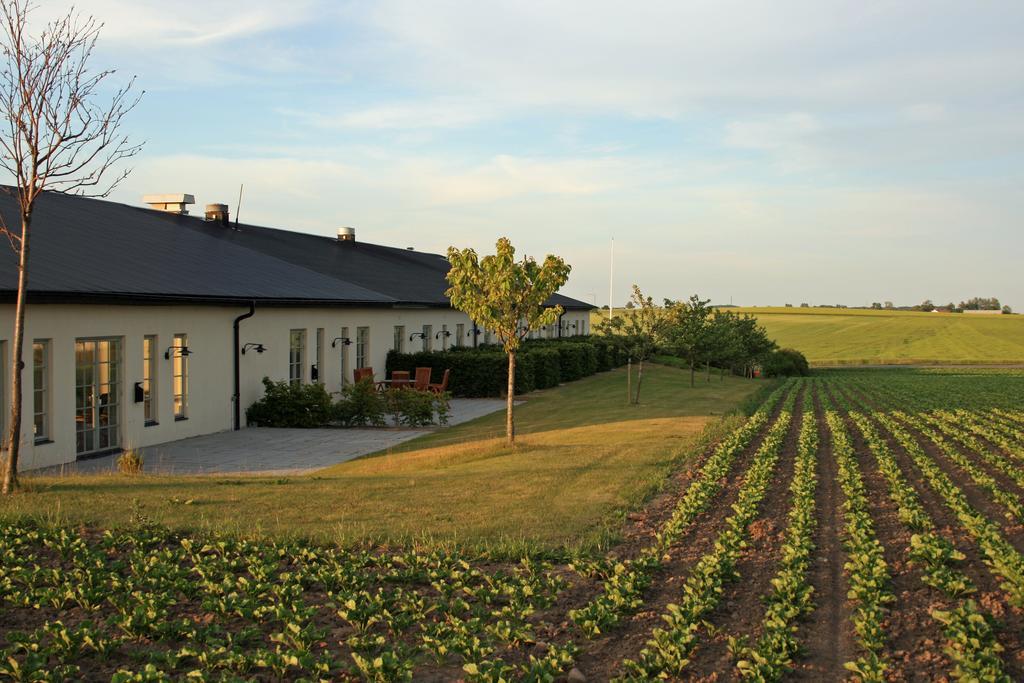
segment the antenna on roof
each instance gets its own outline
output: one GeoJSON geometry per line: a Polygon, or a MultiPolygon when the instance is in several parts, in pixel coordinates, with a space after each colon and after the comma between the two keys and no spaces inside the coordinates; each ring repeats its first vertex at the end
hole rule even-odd
{"type": "Polygon", "coordinates": [[[244,184],[240,184],[239,196],[238,203],[236,207],[235,229],[238,230],[240,209],[244,184]]]}

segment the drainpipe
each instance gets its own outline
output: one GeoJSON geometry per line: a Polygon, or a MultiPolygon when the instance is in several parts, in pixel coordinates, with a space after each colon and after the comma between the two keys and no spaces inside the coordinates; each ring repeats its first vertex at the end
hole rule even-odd
{"type": "Polygon", "coordinates": [[[233,351],[234,369],[234,389],[233,400],[234,415],[233,428],[235,431],[240,430],[240,325],[241,321],[254,316],[255,312],[255,302],[251,301],[249,307],[249,311],[235,318],[233,324],[233,337],[234,347],[233,351]]]}

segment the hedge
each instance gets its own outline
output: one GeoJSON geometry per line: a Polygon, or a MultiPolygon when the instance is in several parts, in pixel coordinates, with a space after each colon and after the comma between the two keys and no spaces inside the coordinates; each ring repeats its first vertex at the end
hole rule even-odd
{"type": "MultiPolygon", "coordinates": [[[[552,387],[625,364],[626,355],[620,343],[602,338],[571,338],[564,340],[527,340],[517,355],[516,382],[516,394],[552,387]]],[[[456,397],[492,397],[504,395],[507,384],[507,355],[491,346],[483,349],[464,347],[443,351],[407,353],[389,352],[386,363],[388,377],[395,370],[404,370],[413,375],[416,367],[432,367],[432,381],[439,382],[445,369],[451,369],[449,391],[456,397]]]]}

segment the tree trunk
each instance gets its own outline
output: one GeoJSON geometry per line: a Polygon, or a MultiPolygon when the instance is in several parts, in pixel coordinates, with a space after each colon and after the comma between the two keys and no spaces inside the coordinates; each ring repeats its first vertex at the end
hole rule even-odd
{"type": "Polygon", "coordinates": [[[635,398],[634,403],[638,405],[639,401],[641,387],[643,375],[643,359],[641,358],[638,365],[638,373],[636,389],[635,398]]]}
{"type": "Polygon", "coordinates": [[[9,429],[7,438],[8,456],[0,490],[4,494],[8,494],[18,487],[18,463],[21,441],[22,407],[22,389],[24,326],[28,276],[29,236],[32,216],[30,212],[22,214],[22,226],[19,259],[19,275],[12,345],[11,370],[11,392],[9,429]]]}
{"type": "Polygon", "coordinates": [[[695,386],[695,359],[691,356],[689,360],[690,374],[690,384],[691,388],[695,386]]]}
{"type": "Polygon", "coordinates": [[[515,436],[514,413],[515,379],[516,356],[515,352],[509,352],[508,357],[507,405],[506,408],[506,438],[508,446],[514,446],[515,436]]]}
{"type": "Polygon", "coordinates": [[[706,382],[710,382],[710,362],[706,360],[706,382]]]}

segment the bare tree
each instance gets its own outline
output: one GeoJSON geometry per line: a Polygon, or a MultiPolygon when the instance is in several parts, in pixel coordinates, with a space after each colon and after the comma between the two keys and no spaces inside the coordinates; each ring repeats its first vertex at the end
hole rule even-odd
{"type": "Polygon", "coordinates": [[[142,144],[132,144],[120,129],[125,116],[136,106],[142,93],[133,93],[134,77],[123,86],[107,85],[113,70],[92,71],[89,67],[101,26],[93,17],[80,15],[73,10],[46,25],[37,37],[29,33],[28,19],[34,7],[28,0],[0,0],[1,46],[4,61],[0,66],[0,110],[8,126],[0,129],[0,163],[16,182],[16,187],[3,190],[18,197],[20,225],[12,227],[0,218],[0,232],[6,236],[18,257],[19,272],[11,360],[11,392],[9,429],[7,436],[8,456],[3,474],[2,493],[10,493],[17,485],[17,469],[22,433],[22,388],[24,321],[29,277],[30,233],[37,198],[46,191],[97,197],[106,196],[130,171],[110,172],[118,163],[139,153],[142,144]]]}

